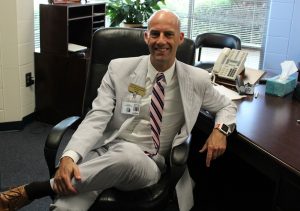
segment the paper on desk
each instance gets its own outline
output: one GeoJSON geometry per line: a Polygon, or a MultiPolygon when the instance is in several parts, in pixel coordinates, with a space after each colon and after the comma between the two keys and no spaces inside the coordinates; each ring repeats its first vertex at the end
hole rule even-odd
{"type": "Polygon", "coordinates": [[[232,90],[225,87],[226,86],[218,85],[213,85],[215,89],[219,91],[222,94],[228,97],[232,100],[238,100],[243,98],[247,96],[245,95],[240,95],[236,92],[232,90]]]}
{"type": "Polygon", "coordinates": [[[281,74],[279,78],[279,80],[283,80],[281,81],[287,80],[289,76],[298,71],[298,69],[294,61],[285,61],[281,63],[281,66],[282,70],[281,74]]]}
{"type": "Polygon", "coordinates": [[[245,85],[246,84],[248,83],[252,85],[256,84],[261,77],[265,74],[265,71],[249,68],[246,67],[245,72],[245,76],[246,76],[244,80],[245,85]]]}
{"type": "Polygon", "coordinates": [[[88,49],[86,48],[88,47],[79,45],[72,43],[68,43],[68,51],[73,52],[77,52],[82,51],[88,49]]]}

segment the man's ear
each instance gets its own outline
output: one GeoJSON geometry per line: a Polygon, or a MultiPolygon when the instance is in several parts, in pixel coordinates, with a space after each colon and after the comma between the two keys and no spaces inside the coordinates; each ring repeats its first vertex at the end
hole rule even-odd
{"type": "Polygon", "coordinates": [[[184,33],[182,32],[180,32],[180,43],[181,45],[184,41],[184,33]]]}
{"type": "Polygon", "coordinates": [[[149,36],[148,31],[145,31],[144,34],[144,40],[146,43],[147,45],[148,43],[149,38],[148,34],[149,36]]]}

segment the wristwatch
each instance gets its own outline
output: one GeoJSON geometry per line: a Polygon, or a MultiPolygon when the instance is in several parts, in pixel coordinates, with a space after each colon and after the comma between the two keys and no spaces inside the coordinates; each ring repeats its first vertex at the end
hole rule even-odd
{"type": "Polygon", "coordinates": [[[220,132],[227,136],[230,134],[230,130],[228,126],[226,124],[220,123],[221,124],[216,124],[215,127],[215,129],[219,130],[220,132]]]}

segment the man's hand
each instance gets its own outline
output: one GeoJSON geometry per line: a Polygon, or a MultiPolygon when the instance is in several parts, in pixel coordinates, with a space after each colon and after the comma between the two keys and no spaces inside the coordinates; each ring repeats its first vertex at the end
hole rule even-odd
{"type": "Polygon", "coordinates": [[[79,169],[77,165],[74,162],[72,158],[65,156],[67,157],[63,157],[60,161],[60,164],[58,169],[56,172],[54,179],[54,192],[60,195],[65,195],[76,194],[77,190],[73,186],[71,181],[73,177],[77,180],[81,180],[79,169]]]}
{"type": "Polygon", "coordinates": [[[202,148],[199,152],[201,153],[207,150],[206,165],[208,168],[210,165],[211,161],[215,159],[221,155],[225,152],[227,143],[226,136],[218,130],[214,128],[212,132],[206,141],[202,148]]]}

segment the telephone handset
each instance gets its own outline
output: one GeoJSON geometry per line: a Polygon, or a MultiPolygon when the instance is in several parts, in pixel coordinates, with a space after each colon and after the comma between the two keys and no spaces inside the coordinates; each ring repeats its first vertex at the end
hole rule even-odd
{"type": "Polygon", "coordinates": [[[245,69],[244,64],[246,60],[247,54],[247,52],[239,50],[234,49],[224,48],[218,58],[213,68],[212,72],[218,76],[218,77],[227,79],[232,80],[234,81],[239,74],[245,69]]]}
{"type": "Polygon", "coordinates": [[[223,48],[223,49],[217,59],[213,67],[212,71],[216,74],[218,74],[218,73],[220,70],[223,64],[223,62],[224,64],[231,50],[230,48],[225,48],[227,47],[223,48]]]}

